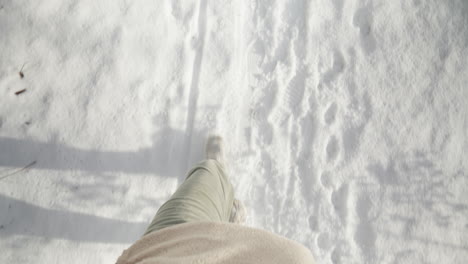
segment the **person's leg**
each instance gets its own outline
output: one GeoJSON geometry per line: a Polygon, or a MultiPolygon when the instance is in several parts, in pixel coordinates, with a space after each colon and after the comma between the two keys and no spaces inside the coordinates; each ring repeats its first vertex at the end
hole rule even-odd
{"type": "Polygon", "coordinates": [[[161,206],[152,222],[145,233],[145,235],[151,232],[167,227],[178,224],[190,222],[206,221],[229,222],[229,220],[233,204],[234,196],[233,188],[226,175],[223,166],[216,160],[210,159],[200,163],[189,172],[187,177],[182,184],[166,203],[161,206]]]}

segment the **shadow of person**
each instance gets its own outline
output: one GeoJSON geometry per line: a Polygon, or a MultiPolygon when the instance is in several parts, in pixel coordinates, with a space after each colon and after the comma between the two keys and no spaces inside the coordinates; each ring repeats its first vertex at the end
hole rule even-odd
{"type": "MultiPolygon", "coordinates": [[[[155,117],[155,131],[152,136],[152,144],[133,151],[114,151],[80,148],[60,141],[55,138],[48,142],[42,142],[27,138],[21,139],[10,137],[0,136],[0,167],[8,168],[0,172],[0,177],[6,172],[22,168],[35,161],[34,166],[30,169],[39,170],[80,171],[89,172],[80,175],[87,177],[89,181],[71,182],[65,176],[56,183],[72,190],[70,203],[90,199],[96,202],[103,201],[108,205],[117,203],[114,197],[108,195],[109,189],[118,188],[121,183],[115,182],[115,173],[128,173],[132,176],[153,174],[162,177],[175,177],[180,181],[184,180],[189,167],[203,158],[203,147],[206,137],[206,131],[200,131],[192,128],[183,130],[171,128],[169,120],[163,121],[155,117]],[[89,190],[84,192],[75,191],[84,188],[89,190]],[[81,185],[90,182],[87,186],[81,185]],[[89,195],[91,191],[94,195],[89,195]]],[[[4,213],[0,214],[0,236],[5,237],[17,235],[85,241],[120,243],[131,243],[141,236],[150,222],[134,222],[122,221],[93,215],[46,208],[22,201],[0,194],[0,210],[4,213]]],[[[149,206],[156,204],[154,198],[142,195],[140,203],[149,206]]],[[[156,192],[158,187],[154,186],[156,192]]]]}
{"type": "Polygon", "coordinates": [[[152,146],[142,148],[136,151],[112,151],[90,150],[75,147],[60,142],[55,139],[49,142],[40,142],[29,139],[19,139],[7,137],[0,137],[0,150],[2,154],[0,158],[0,167],[22,168],[35,160],[34,169],[69,170],[76,170],[102,173],[107,172],[120,172],[138,174],[155,174],[167,177],[182,177],[187,170],[189,161],[202,159],[201,151],[191,151],[191,145],[198,149],[203,145],[204,137],[201,132],[192,131],[191,141],[185,132],[166,127],[157,131],[153,137],[154,141],[152,146]]]}
{"type": "Polygon", "coordinates": [[[0,234],[3,238],[16,235],[62,239],[77,241],[114,243],[132,243],[141,236],[149,224],[146,222],[131,222],[118,220],[86,214],[61,210],[48,209],[41,207],[0,194],[0,210],[3,212],[0,215],[0,234]]]}
{"type": "MultiPolygon", "coordinates": [[[[204,132],[193,131],[190,138],[183,132],[166,127],[157,131],[154,135],[154,142],[152,146],[134,151],[121,152],[111,151],[85,150],[60,143],[55,140],[48,142],[38,142],[28,139],[19,139],[4,137],[0,137],[0,151],[5,154],[0,157],[0,166],[9,167],[24,167],[24,163],[36,162],[33,169],[73,170],[89,171],[88,177],[102,177],[115,172],[126,172],[134,174],[150,174],[154,173],[163,176],[176,177],[183,180],[191,162],[201,160],[205,138],[204,132]]],[[[0,233],[2,237],[17,235],[64,239],[80,241],[87,241],[117,243],[132,243],[144,232],[149,222],[129,222],[87,214],[45,208],[0,194],[0,210],[4,213],[0,214],[0,233]]],[[[106,186],[111,186],[113,177],[105,177],[105,186],[96,180],[93,185],[98,194],[106,186]]],[[[107,203],[116,202],[110,197],[94,197],[93,199],[106,199],[107,203]]],[[[74,199],[82,200],[77,192],[74,199]]],[[[68,185],[67,181],[63,180],[61,184],[68,185]]]]}

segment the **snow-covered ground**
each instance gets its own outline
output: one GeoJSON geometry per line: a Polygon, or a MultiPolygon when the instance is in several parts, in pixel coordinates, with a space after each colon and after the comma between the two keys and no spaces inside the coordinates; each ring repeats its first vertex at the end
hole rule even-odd
{"type": "Polygon", "coordinates": [[[4,0],[0,2],[0,263],[113,263],[123,250],[139,238],[159,207],[179,185],[189,167],[203,157],[203,144],[207,133],[217,132],[225,138],[229,171],[238,196],[248,207],[248,225],[272,231],[302,243],[311,250],[319,263],[468,263],[468,0],[406,0],[273,0],[139,0],[46,0],[42,1],[4,0]]]}

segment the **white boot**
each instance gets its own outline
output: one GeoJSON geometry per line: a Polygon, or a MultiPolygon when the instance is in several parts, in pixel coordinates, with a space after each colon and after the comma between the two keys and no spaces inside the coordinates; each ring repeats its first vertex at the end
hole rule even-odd
{"type": "Polygon", "coordinates": [[[233,204],[233,208],[232,208],[230,217],[229,222],[238,224],[242,224],[245,223],[246,217],[246,211],[245,207],[241,201],[237,199],[234,199],[233,204]]]}
{"type": "Polygon", "coordinates": [[[206,159],[212,159],[216,160],[223,165],[225,165],[224,163],[224,159],[223,146],[222,137],[217,135],[212,135],[210,136],[209,136],[206,143],[206,147],[205,151],[206,159]]]}

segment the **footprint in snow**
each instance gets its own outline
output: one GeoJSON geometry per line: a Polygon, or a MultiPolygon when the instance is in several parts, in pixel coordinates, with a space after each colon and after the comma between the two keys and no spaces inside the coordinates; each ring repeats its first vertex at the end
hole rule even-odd
{"type": "Polygon", "coordinates": [[[376,48],[376,41],[372,33],[372,28],[373,16],[371,11],[368,7],[364,7],[357,10],[354,15],[353,20],[353,25],[359,29],[360,36],[361,40],[361,46],[364,51],[368,54],[372,53],[376,48]]]}

